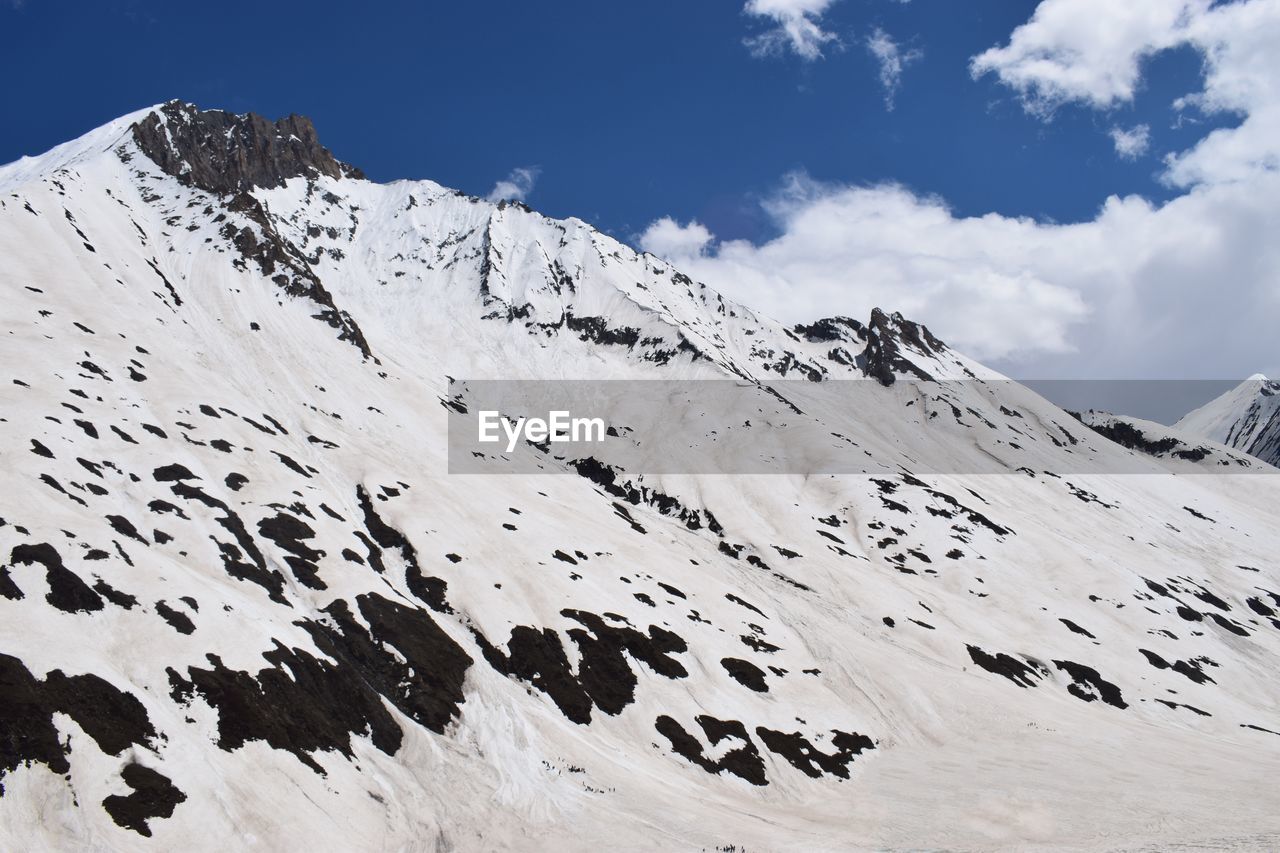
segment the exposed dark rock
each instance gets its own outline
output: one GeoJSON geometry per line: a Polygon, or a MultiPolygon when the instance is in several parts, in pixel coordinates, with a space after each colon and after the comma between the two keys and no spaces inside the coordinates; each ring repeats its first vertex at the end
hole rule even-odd
{"type": "Polygon", "coordinates": [[[45,599],[53,606],[68,613],[100,611],[104,606],[102,598],[77,575],[64,566],[60,554],[52,545],[44,543],[18,545],[11,550],[10,563],[23,565],[42,564],[46,570],[46,579],[50,589],[45,599]]]}
{"type": "Polygon", "coordinates": [[[713,747],[728,739],[740,741],[742,745],[727,751],[718,760],[713,761],[706,756],[702,744],[671,717],[663,715],[656,718],[655,727],[670,743],[675,752],[713,775],[726,771],[755,785],[762,786],[767,784],[764,762],[742,723],[735,720],[724,721],[707,715],[699,715],[696,719],[713,747]]]}
{"type": "Polygon", "coordinates": [[[324,611],[337,625],[336,629],[321,623],[309,622],[302,624],[312,635],[321,650],[343,663],[411,719],[439,734],[460,714],[465,675],[474,660],[424,611],[369,593],[356,598],[360,613],[369,627],[368,632],[354,619],[346,603],[340,599],[324,611]]]}
{"type": "Polygon", "coordinates": [[[193,479],[197,480],[200,479],[184,466],[176,463],[154,469],[153,474],[153,478],[159,482],[169,482],[193,479]]]}
{"type": "Polygon", "coordinates": [[[128,610],[137,605],[138,601],[135,596],[119,591],[103,580],[99,578],[92,589],[112,604],[128,610]]]}
{"type": "Polygon", "coordinates": [[[1208,717],[1212,716],[1210,713],[1189,704],[1174,702],[1158,698],[1155,701],[1172,709],[1184,708],[1200,716],[1208,717]]]}
{"type": "Polygon", "coordinates": [[[592,701],[573,672],[558,633],[548,628],[539,630],[528,626],[517,626],[512,629],[505,654],[477,632],[473,633],[487,662],[498,672],[530,684],[547,695],[568,719],[578,724],[588,724],[591,720],[592,701]]]}
{"type": "Polygon", "coordinates": [[[812,778],[819,778],[825,773],[845,779],[849,778],[848,766],[858,754],[875,748],[874,742],[864,735],[833,730],[832,744],[836,751],[832,753],[825,753],[817,748],[800,733],[787,733],[757,726],[756,732],[766,747],[812,778]]]}
{"type": "Polygon", "coordinates": [[[684,666],[670,655],[688,650],[685,640],[665,629],[650,625],[647,635],[631,627],[610,625],[597,615],[577,610],[563,610],[562,614],[587,628],[570,628],[566,633],[578,647],[580,662],[577,674],[572,671],[558,635],[552,630],[518,626],[512,630],[506,653],[495,647],[477,631],[472,631],[486,659],[495,670],[531,684],[546,693],[568,718],[579,724],[590,723],[592,705],[610,715],[616,715],[634,701],[637,679],[627,660],[628,656],[642,662],[657,674],[673,679],[688,677],[684,666]]]}
{"type": "Polygon", "coordinates": [[[133,830],[146,837],[153,835],[147,823],[150,818],[169,818],[178,805],[187,799],[186,795],[173,784],[169,777],[135,762],[128,765],[121,771],[121,777],[133,791],[128,796],[112,795],[105,798],[102,805],[117,825],[133,830]]]}
{"type": "Polygon", "coordinates": [[[171,626],[180,633],[188,635],[195,631],[195,625],[187,615],[173,608],[163,601],[157,601],[155,605],[156,612],[171,626]]]}
{"type": "Polygon", "coordinates": [[[272,122],[256,114],[239,115],[218,110],[200,110],[192,105],[172,100],[134,124],[131,132],[140,149],[166,173],[190,185],[218,194],[244,192],[256,187],[271,188],[282,187],[289,178],[319,176],[364,178],[360,170],[339,162],[320,144],[313,123],[305,117],[293,115],[272,122]]]}
{"type": "Polygon", "coordinates": [[[215,520],[235,538],[236,544],[226,543],[212,537],[221,552],[225,569],[231,577],[256,583],[268,591],[272,600],[286,604],[283,594],[284,579],[280,572],[268,568],[265,559],[256,543],[245,527],[243,520],[224,502],[209,495],[198,487],[180,481],[174,483],[171,490],[175,495],[222,511],[223,515],[215,520]],[[252,563],[243,562],[246,555],[252,563]]]}
{"type": "MultiPolygon", "coordinates": [[[[369,494],[362,485],[357,485],[357,497],[364,516],[365,526],[374,542],[382,548],[397,548],[406,564],[406,582],[411,592],[437,612],[448,613],[453,612],[446,599],[447,583],[442,579],[423,574],[417,559],[416,549],[403,533],[385,522],[378,513],[369,494]]],[[[370,563],[381,573],[385,571],[378,548],[366,541],[366,545],[370,547],[370,563]]]]}
{"type": "Polygon", "coordinates": [[[741,684],[756,692],[765,692],[769,690],[764,671],[750,662],[740,659],[727,657],[721,660],[721,664],[728,673],[732,677],[741,684]]]}
{"type": "Polygon", "coordinates": [[[973,662],[989,672],[1003,676],[1019,686],[1025,688],[1035,686],[1037,680],[1044,677],[1045,673],[1042,668],[1032,662],[1025,662],[1002,652],[992,655],[973,645],[968,645],[967,649],[973,662]]]}
{"type": "Polygon", "coordinates": [[[262,654],[269,664],[255,674],[228,669],[217,655],[207,655],[210,668],[189,668],[186,679],[171,668],[167,670],[174,700],[185,703],[199,695],[218,711],[218,747],[231,753],[251,741],[261,741],[278,750],[289,752],[318,774],[324,771],[310,754],[317,751],[337,751],[350,759],[352,735],[368,736],[379,750],[394,755],[402,743],[403,733],[375,691],[356,666],[316,658],[306,651],[287,648],[276,640],[274,649],[262,654]]]}
{"type": "Polygon", "coordinates": [[[1063,623],[1066,627],[1074,633],[1088,637],[1091,639],[1097,639],[1094,635],[1085,629],[1068,619],[1064,618],[1060,618],[1059,621],[1063,623]]]}
{"type": "Polygon", "coordinates": [[[588,341],[603,345],[615,345],[633,348],[640,339],[640,330],[632,327],[622,327],[612,328],[607,325],[606,317],[576,317],[569,313],[565,313],[564,322],[569,329],[578,333],[581,340],[588,341]]]}
{"type": "Polygon", "coordinates": [[[298,581],[311,589],[322,590],[328,587],[319,577],[319,568],[316,562],[324,556],[325,552],[313,549],[307,546],[303,541],[315,538],[315,531],[304,522],[288,513],[280,511],[275,516],[261,520],[258,524],[259,533],[272,541],[286,553],[285,560],[298,581]]]}
{"type": "Polygon", "coordinates": [[[792,328],[792,332],[810,342],[831,342],[840,341],[860,343],[866,341],[868,335],[866,326],[854,319],[842,316],[818,319],[809,325],[797,324],[792,328]]]}
{"type": "Polygon", "coordinates": [[[946,350],[946,346],[923,326],[905,319],[900,313],[888,315],[878,308],[874,308],[867,331],[867,345],[860,360],[864,374],[877,379],[882,385],[888,386],[893,384],[898,373],[909,374],[925,381],[932,381],[933,377],[903,355],[903,344],[923,354],[929,354],[946,350]]]}
{"type": "Polygon", "coordinates": [[[164,171],[195,187],[231,197],[225,209],[246,218],[252,225],[239,226],[232,220],[224,221],[219,234],[288,296],[312,300],[321,310],[313,316],[339,331],[338,338],[357,347],[365,358],[377,362],[360,328],[349,314],[336,306],[332,296],[313,270],[305,255],[279,233],[264,207],[250,192],[254,187],[277,188],[290,178],[303,176],[362,177],[359,171],[338,162],[319,144],[311,121],[295,115],[272,123],[252,113],[243,116],[217,111],[201,111],[190,105],[172,101],[132,126],[137,145],[164,171]]]}
{"type": "MultiPolygon", "coordinates": [[[[144,707],[136,698],[93,674],[67,676],[59,670],[51,671],[43,681],[30,673],[18,658],[0,653],[0,783],[5,774],[23,765],[40,762],[59,775],[71,772],[65,756],[70,747],[62,743],[53,720],[54,712],[68,714],[105,754],[118,755],[131,746],[152,747],[157,736],[144,707]]],[[[0,796],[5,792],[0,784],[0,796]]]]}
{"type": "Polygon", "coordinates": [[[1204,673],[1199,659],[1193,659],[1188,661],[1178,660],[1171,664],[1159,655],[1154,652],[1144,649],[1138,650],[1154,668],[1161,669],[1170,669],[1181,674],[1196,683],[1202,684],[1206,682],[1217,683],[1210,677],[1204,673]]]}
{"type": "Polygon", "coordinates": [[[768,618],[760,609],[738,596],[732,593],[726,593],[726,599],[740,606],[750,610],[766,618],[768,618]]]}
{"type": "Polygon", "coordinates": [[[1096,669],[1067,660],[1055,660],[1053,664],[1071,676],[1074,682],[1067,687],[1071,694],[1084,701],[1089,702],[1100,699],[1105,703],[1121,709],[1128,708],[1118,687],[1102,678],[1096,669]]]}
{"type": "Polygon", "coordinates": [[[130,521],[122,516],[116,515],[107,515],[106,519],[112,528],[121,535],[135,540],[145,545],[150,545],[150,542],[141,535],[130,521]]]}
{"type": "Polygon", "coordinates": [[[21,600],[25,595],[12,579],[9,573],[7,566],[0,565],[0,595],[11,600],[21,600]]]}

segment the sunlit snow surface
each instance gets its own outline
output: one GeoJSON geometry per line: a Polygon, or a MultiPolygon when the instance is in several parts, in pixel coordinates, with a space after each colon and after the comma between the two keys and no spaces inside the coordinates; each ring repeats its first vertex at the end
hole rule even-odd
{"type": "Polygon", "coordinates": [[[1280,382],[1269,380],[1262,374],[1255,374],[1235,388],[1183,417],[1176,426],[1180,429],[1195,435],[1201,436],[1251,454],[1280,467],[1280,382]]]}
{"type": "MultiPolygon", "coordinates": [[[[163,175],[133,144],[130,116],[44,157],[0,169],[0,280],[3,284],[0,393],[0,732],[0,849],[1106,849],[1274,849],[1280,841],[1280,525],[1280,482],[1246,457],[1211,442],[1202,461],[1126,449],[1027,391],[999,405],[974,380],[969,396],[904,406],[897,395],[832,427],[900,468],[883,477],[578,475],[466,476],[445,473],[451,378],[861,379],[867,327],[837,324],[808,332],[781,327],[582,224],[469,198],[434,184],[303,177],[253,195],[266,216],[163,175]],[[934,476],[911,471],[912,446],[935,417],[974,432],[1009,467],[1006,475],[934,476]],[[319,281],[368,340],[369,358],[281,283],[244,252],[246,231],[319,281]],[[1060,475],[1083,453],[1147,463],[1150,474],[1060,475]]],[[[1000,376],[885,317],[898,348],[894,374],[992,381],[1000,376]]],[[[1157,443],[1164,427],[1138,424],[1157,443]]]]}

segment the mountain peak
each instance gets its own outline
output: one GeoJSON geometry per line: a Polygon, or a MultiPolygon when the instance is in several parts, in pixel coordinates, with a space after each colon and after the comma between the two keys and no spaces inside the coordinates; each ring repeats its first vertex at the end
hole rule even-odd
{"type": "Polygon", "coordinates": [[[160,106],[132,125],[133,136],[140,149],[168,174],[209,192],[226,193],[246,191],[254,187],[271,188],[282,186],[289,178],[321,174],[336,178],[364,178],[362,171],[337,160],[319,141],[313,124],[308,118],[294,114],[272,121],[254,113],[237,114],[216,110],[202,110],[194,105],[174,100],[160,106]]]}
{"type": "Polygon", "coordinates": [[[1272,465],[1280,466],[1280,382],[1270,380],[1258,372],[1227,392],[1184,416],[1175,426],[1191,434],[1219,442],[1259,458],[1272,465]]]}

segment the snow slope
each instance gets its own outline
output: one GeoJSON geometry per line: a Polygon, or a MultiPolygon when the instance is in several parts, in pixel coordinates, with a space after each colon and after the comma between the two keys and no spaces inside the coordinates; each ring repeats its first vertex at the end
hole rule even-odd
{"type": "MultiPolygon", "coordinates": [[[[891,313],[784,328],[576,220],[554,221],[516,204],[491,204],[427,182],[369,183],[318,145],[304,119],[273,123],[171,103],[127,117],[49,154],[0,169],[0,285],[3,289],[0,398],[0,849],[319,849],[1167,849],[1172,843],[1265,850],[1280,841],[1280,682],[1280,528],[1274,523],[1280,479],[1216,444],[1213,460],[1157,457],[1120,445],[891,313]],[[884,467],[878,477],[677,475],[586,468],[549,456],[541,476],[447,474],[449,378],[794,379],[798,400],[817,382],[857,378],[881,389],[862,410],[809,412],[884,467]],[[1003,474],[928,473],[940,445],[1003,474]]],[[[697,417],[696,400],[671,416],[697,417]]]]}
{"type": "Polygon", "coordinates": [[[1184,416],[1175,426],[1183,431],[1224,444],[1255,456],[1272,465],[1280,466],[1280,382],[1269,380],[1261,374],[1256,374],[1243,382],[1237,387],[1184,416]]]}

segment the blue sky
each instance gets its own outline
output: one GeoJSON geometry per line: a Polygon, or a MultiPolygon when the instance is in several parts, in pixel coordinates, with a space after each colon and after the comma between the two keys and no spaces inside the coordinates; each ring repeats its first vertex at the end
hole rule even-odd
{"type": "Polygon", "coordinates": [[[1091,217],[1108,194],[1135,192],[1166,198],[1153,157],[1119,160],[1105,129],[1114,123],[1150,125],[1153,152],[1186,145],[1205,125],[1169,129],[1167,103],[1197,86],[1200,59],[1190,50],[1160,58],[1139,102],[1104,120],[1081,109],[1064,109],[1048,124],[1026,115],[1012,94],[991,77],[974,81],[967,71],[968,58],[999,42],[1034,10],[1033,1],[849,0],[831,5],[821,24],[844,44],[824,46],[823,58],[810,62],[794,54],[757,59],[743,42],[771,23],[745,13],[739,0],[657,0],[635,5],[565,0],[555,3],[490,2],[401,4],[253,3],[196,4],[28,0],[0,18],[0,67],[10,84],[0,96],[8,127],[0,140],[0,162],[43,150],[120,114],[173,97],[235,111],[311,115],[329,147],[379,180],[423,176],[482,196],[516,166],[539,169],[527,201],[554,216],[578,215],[619,236],[632,237],[657,217],[696,218],[722,238],[768,236],[772,227],[755,202],[788,172],[802,168],[816,179],[846,182],[899,181],[920,192],[940,194],[961,214],[1002,213],[1063,221],[1091,217]],[[876,61],[864,43],[877,27],[921,57],[904,68],[892,111],[887,108],[876,61]]]}
{"type": "Polygon", "coordinates": [[[785,320],[897,307],[999,369],[1020,375],[1219,378],[1280,369],[1280,357],[1267,340],[1280,310],[1280,258],[1258,248],[1280,223],[1280,204],[1258,206],[1280,164],[1280,70],[1270,57],[1280,39],[1280,0],[680,0],[628,4],[592,2],[262,3],[183,4],[119,0],[8,0],[0,6],[1,162],[40,151],[141,106],[173,98],[240,112],[308,114],[331,150],[378,180],[425,177],[482,196],[513,174],[527,203],[553,216],[578,216],[629,242],[666,255],[730,295],[785,320]],[[893,92],[883,84],[883,58],[902,61],[893,92]],[[1185,342],[1207,334],[1221,341],[1206,355],[1185,342]]]}

